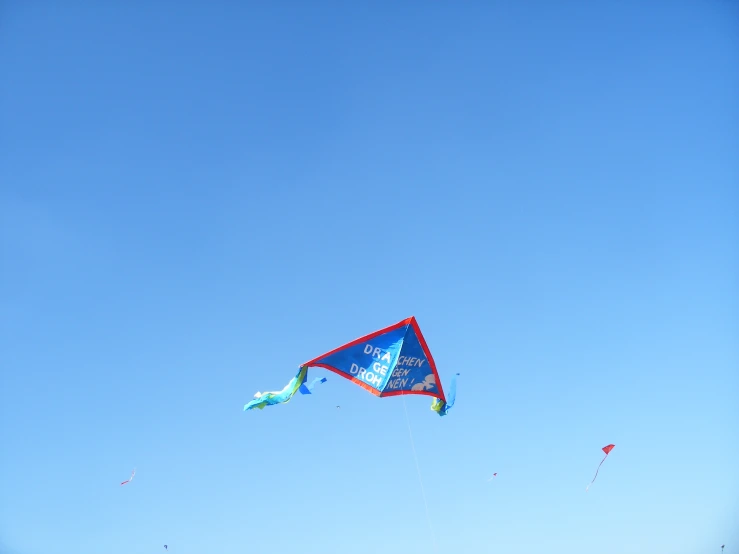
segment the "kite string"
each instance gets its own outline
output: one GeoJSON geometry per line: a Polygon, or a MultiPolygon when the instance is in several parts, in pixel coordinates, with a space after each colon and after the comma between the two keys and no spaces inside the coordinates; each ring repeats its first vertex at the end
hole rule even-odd
{"type": "Polygon", "coordinates": [[[433,527],[430,516],[426,495],[419,464],[414,442],[409,418],[405,398],[405,394],[401,394],[403,401],[403,405],[412,449],[420,485],[425,508],[426,516],[433,542],[435,551],[438,551],[438,547],[433,527]]]}
{"type": "Polygon", "coordinates": [[[588,485],[586,488],[586,492],[587,492],[589,488],[593,483],[597,477],[599,470],[602,464],[605,460],[607,458],[608,454],[607,453],[601,461],[596,471],[596,473],[593,479],[588,485]]]}

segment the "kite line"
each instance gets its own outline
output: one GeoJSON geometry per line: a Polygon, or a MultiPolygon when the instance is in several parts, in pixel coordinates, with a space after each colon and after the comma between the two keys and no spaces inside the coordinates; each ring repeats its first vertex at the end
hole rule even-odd
{"type": "Polygon", "coordinates": [[[405,392],[401,396],[403,400],[403,404],[406,421],[408,428],[409,436],[414,458],[424,503],[427,521],[431,534],[434,546],[434,552],[438,551],[438,547],[435,534],[431,520],[424,486],[421,473],[414,442],[409,418],[405,398],[405,392]]]}

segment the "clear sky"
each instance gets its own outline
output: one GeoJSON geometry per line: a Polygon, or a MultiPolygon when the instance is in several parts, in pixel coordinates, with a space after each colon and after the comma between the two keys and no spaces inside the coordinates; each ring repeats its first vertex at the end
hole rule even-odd
{"type": "Polygon", "coordinates": [[[7,0],[0,5],[0,301],[1,437],[0,548],[4,554],[115,554],[228,552],[377,553],[481,552],[582,554],[684,553],[739,552],[739,7],[728,0],[593,2],[27,2],[7,0]],[[415,314],[446,385],[460,371],[457,404],[445,419],[432,413],[428,396],[406,400],[428,506],[428,521],[401,398],[378,398],[324,369],[310,373],[330,378],[314,395],[256,412],[241,411],[256,391],[282,389],[304,360],[415,314]],[[589,492],[584,492],[609,442],[617,444],[589,492]],[[120,486],[136,467],[134,482],[120,486]]]}

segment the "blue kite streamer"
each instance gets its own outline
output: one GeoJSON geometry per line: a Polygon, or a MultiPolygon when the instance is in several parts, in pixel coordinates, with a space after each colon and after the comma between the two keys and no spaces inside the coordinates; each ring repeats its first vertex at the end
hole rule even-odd
{"type": "Polygon", "coordinates": [[[312,394],[312,391],[316,384],[322,383],[327,381],[327,378],[323,377],[324,378],[316,378],[308,385],[304,384],[300,385],[299,390],[303,394],[312,394]]]}
{"type": "Polygon", "coordinates": [[[435,399],[432,404],[431,409],[436,412],[441,416],[445,416],[454,405],[456,399],[457,377],[461,374],[456,373],[452,378],[446,402],[439,399],[435,399]]]}

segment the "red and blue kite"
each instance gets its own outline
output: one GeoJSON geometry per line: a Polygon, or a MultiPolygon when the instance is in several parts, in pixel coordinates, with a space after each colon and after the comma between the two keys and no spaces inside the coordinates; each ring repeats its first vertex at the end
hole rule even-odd
{"type": "Polygon", "coordinates": [[[430,396],[434,398],[431,409],[443,417],[454,405],[456,394],[456,380],[458,373],[453,375],[448,398],[444,394],[435,363],[415,318],[411,317],[395,324],[366,335],[302,364],[297,375],[280,391],[255,394],[254,399],[244,406],[244,410],[262,409],[266,406],[288,402],[298,390],[307,395],[316,383],[325,379],[315,379],[310,386],[306,385],[308,367],[320,367],[333,372],[351,381],[378,397],[412,394],[430,396]]]}

